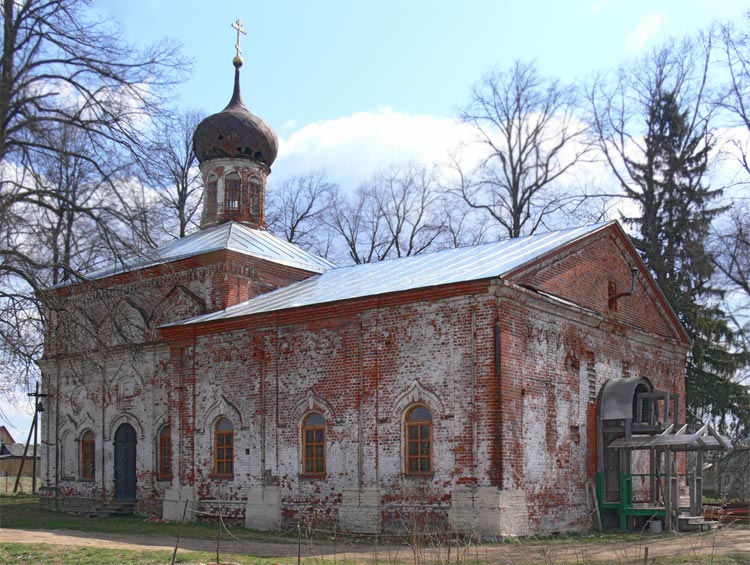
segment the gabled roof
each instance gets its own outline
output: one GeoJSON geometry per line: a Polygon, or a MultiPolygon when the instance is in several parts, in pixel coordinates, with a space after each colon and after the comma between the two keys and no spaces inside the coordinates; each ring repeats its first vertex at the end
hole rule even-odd
{"type": "Polygon", "coordinates": [[[732,448],[730,440],[726,437],[721,435],[709,424],[705,424],[696,431],[691,432],[688,423],[676,430],[674,424],[670,424],[668,428],[658,435],[642,435],[615,439],[606,447],[613,448],[648,449],[658,447],[669,447],[675,451],[712,450],[728,450],[732,448]]]}
{"type": "Polygon", "coordinates": [[[169,324],[165,327],[191,324],[233,318],[247,315],[428,287],[500,277],[550,252],[589,236],[614,224],[615,222],[599,224],[506,240],[475,246],[445,250],[427,254],[352,266],[335,268],[304,280],[259,296],[217,312],[169,324]]]}
{"type": "Polygon", "coordinates": [[[5,426],[0,426],[0,443],[4,443],[9,444],[15,443],[15,441],[10,433],[5,426]]]}
{"type": "MultiPolygon", "coordinates": [[[[22,457],[24,453],[25,448],[25,444],[20,443],[16,443],[10,444],[0,443],[0,458],[13,457],[22,457]]],[[[27,457],[30,458],[33,456],[33,445],[30,445],[27,452],[27,457]]],[[[38,454],[40,453],[38,449],[38,454]]]]}
{"type": "MultiPolygon", "coordinates": [[[[334,267],[333,263],[310,253],[265,231],[253,229],[235,222],[228,222],[215,227],[195,232],[183,238],[167,244],[155,250],[151,254],[133,258],[109,267],[95,271],[86,275],[86,279],[93,280],[158,265],[164,263],[221,250],[228,250],[276,263],[317,273],[323,272],[334,267]]],[[[69,283],[57,286],[65,286],[69,283]]]]}

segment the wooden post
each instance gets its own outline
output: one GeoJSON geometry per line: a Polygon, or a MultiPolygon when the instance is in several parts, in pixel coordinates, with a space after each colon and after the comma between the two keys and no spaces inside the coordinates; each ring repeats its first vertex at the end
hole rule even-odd
{"type": "Polygon", "coordinates": [[[218,526],[217,543],[216,549],[217,565],[221,565],[220,556],[220,548],[221,534],[222,522],[221,511],[219,514],[218,526]]]}
{"type": "Polygon", "coordinates": [[[174,550],[172,558],[171,565],[174,565],[175,563],[177,552],[183,530],[188,504],[188,500],[186,500],[185,503],[177,539],[174,550]]]}
{"type": "Polygon", "coordinates": [[[599,506],[598,503],[598,498],[595,486],[593,484],[591,481],[587,481],[587,485],[591,496],[594,508],[594,515],[597,528],[599,532],[603,531],[599,506]]]}
{"type": "Polygon", "coordinates": [[[34,434],[33,454],[32,463],[32,495],[36,495],[37,479],[37,452],[38,432],[38,428],[37,424],[39,408],[39,384],[37,381],[35,389],[35,395],[34,402],[35,406],[34,415],[34,422],[33,426],[34,434]]]}
{"type": "Polygon", "coordinates": [[[30,430],[19,467],[13,491],[15,493],[17,492],[20,482],[20,480],[27,455],[30,442],[36,426],[36,407],[34,417],[32,421],[32,426],[30,430]]]}
{"type": "Polygon", "coordinates": [[[299,523],[297,524],[298,534],[298,538],[297,565],[301,565],[301,527],[299,523]]]}
{"type": "Polygon", "coordinates": [[[671,455],[671,449],[667,446],[664,450],[664,459],[666,475],[664,499],[665,509],[665,531],[672,531],[671,500],[672,502],[672,470],[670,453],[671,455]]]}
{"type": "Polygon", "coordinates": [[[33,434],[34,440],[32,469],[33,467],[32,478],[32,494],[36,494],[36,469],[37,447],[37,425],[40,408],[40,398],[51,396],[48,394],[43,394],[39,392],[39,384],[37,381],[35,388],[35,392],[31,393],[27,393],[27,396],[34,398],[34,412],[32,424],[25,446],[14,487],[14,493],[17,492],[19,485],[22,472],[28,452],[28,448],[33,434]]]}

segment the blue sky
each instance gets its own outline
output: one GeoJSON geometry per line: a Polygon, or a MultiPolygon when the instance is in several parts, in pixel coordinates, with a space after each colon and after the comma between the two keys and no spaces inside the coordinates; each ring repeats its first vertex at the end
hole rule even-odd
{"type": "Polygon", "coordinates": [[[180,105],[214,113],[224,108],[231,95],[235,33],[230,24],[240,18],[248,34],[243,39],[242,95],[250,110],[268,122],[279,135],[281,145],[271,184],[301,172],[324,169],[339,184],[352,187],[387,162],[395,160],[435,161],[450,151],[462,134],[455,126],[456,110],[467,101],[473,84],[491,67],[508,68],[516,60],[535,60],[542,75],[583,83],[596,72],[610,69],[672,35],[678,37],[705,27],[713,21],[737,20],[748,5],[742,0],[546,0],[507,1],[387,0],[378,1],[334,0],[305,1],[201,0],[99,0],[94,6],[101,14],[121,23],[129,41],[142,46],[168,35],[182,44],[184,56],[193,61],[191,76],[177,91],[180,105]]]}
{"type": "MultiPolygon", "coordinates": [[[[221,110],[229,100],[232,88],[235,33],[230,23],[241,18],[248,35],[242,38],[243,57],[242,88],[245,104],[274,128],[282,142],[271,182],[308,170],[325,169],[333,180],[352,185],[382,164],[404,158],[430,162],[449,150],[461,133],[453,117],[467,100],[472,86],[490,67],[508,68],[516,59],[535,60],[542,75],[583,83],[593,72],[609,70],[672,35],[677,37],[706,27],[713,21],[737,20],[750,7],[745,0],[620,0],[510,1],[385,0],[373,1],[341,0],[294,1],[288,0],[97,0],[93,7],[102,15],[122,23],[127,40],[142,47],[167,35],[183,44],[183,54],[194,62],[189,80],[178,88],[179,104],[213,113],[221,110]]],[[[30,411],[24,406],[4,409],[17,442],[25,440],[30,424],[30,411]]]]}
{"type": "Polygon", "coordinates": [[[750,7],[740,0],[633,0],[533,1],[476,0],[461,2],[441,0],[362,1],[348,0],[291,1],[211,0],[100,0],[94,4],[103,14],[123,24],[129,40],[142,45],[168,35],[182,43],[184,54],[194,61],[192,76],[179,92],[184,104],[213,112],[222,109],[230,97],[235,35],[230,23],[241,18],[248,33],[241,42],[244,57],[243,88],[247,105],[283,135],[290,120],[298,127],[317,121],[388,106],[398,112],[448,117],[466,100],[472,84],[491,66],[507,67],[516,59],[536,59],[542,73],[567,79],[582,78],[597,70],[611,68],[635,52],[670,34],[678,36],[708,25],[712,20],[734,19],[750,7]],[[635,33],[643,37],[642,43],[628,37],[635,33]]]}

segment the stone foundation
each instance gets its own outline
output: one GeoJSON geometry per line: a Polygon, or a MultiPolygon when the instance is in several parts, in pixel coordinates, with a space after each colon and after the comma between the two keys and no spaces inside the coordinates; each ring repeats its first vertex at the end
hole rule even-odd
{"type": "Polygon", "coordinates": [[[260,530],[276,530],[280,528],[281,524],[281,498],[279,486],[263,486],[250,488],[248,492],[246,509],[245,514],[245,525],[247,528],[260,530]]]}
{"type": "Polygon", "coordinates": [[[343,491],[342,503],[339,509],[339,524],[342,531],[362,533],[380,533],[382,526],[382,518],[380,502],[382,493],[376,488],[364,488],[360,490],[355,489],[343,491]]]}
{"type": "Polygon", "coordinates": [[[197,517],[196,513],[189,510],[197,508],[197,496],[194,487],[189,487],[168,488],[165,492],[162,515],[163,519],[167,521],[182,521],[184,516],[184,522],[192,522],[196,521],[197,517]],[[185,509],[187,504],[187,512],[185,509]]]}
{"type": "Polygon", "coordinates": [[[508,491],[499,489],[495,487],[476,487],[459,485],[453,490],[451,507],[449,513],[449,520],[451,527],[454,531],[466,534],[475,534],[486,540],[495,540],[505,537],[526,536],[530,535],[529,519],[525,492],[518,490],[508,491]]]}

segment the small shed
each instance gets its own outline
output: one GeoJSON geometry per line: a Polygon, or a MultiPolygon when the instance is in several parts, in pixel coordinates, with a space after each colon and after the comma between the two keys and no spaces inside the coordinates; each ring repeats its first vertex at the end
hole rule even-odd
{"type": "Polygon", "coordinates": [[[705,529],[702,517],[703,469],[704,453],[710,451],[727,451],[732,448],[729,440],[715,431],[711,425],[692,426],[680,423],[680,403],[678,395],[654,389],[648,378],[623,378],[610,380],[602,390],[599,413],[597,466],[598,464],[598,498],[604,521],[612,525],[618,521],[621,529],[625,529],[640,520],[663,521],[665,529],[705,529]],[[692,469],[684,470],[676,454],[694,452],[696,463],[692,469]],[[686,505],[682,500],[681,492],[689,492],[689,500],[686,505]]]}
{"type": "MultiPolygon", "coordinates": [[[[5,426],[0,426],[0,476],[7,477],[16,477],[21,466],[21,462],[23,458],[25,446],[23,443],[16,443],[13,437],[5,426]]],[[[26,458],[21,476],[28,477],[32,477],[34,445],[30,445],[26,454],[26,458]]],[[[36,467],[37,471],[37,477],[41,477],[41,467],[40,463],[41,449],[37,445],[37,463],[36,467]]]]}

